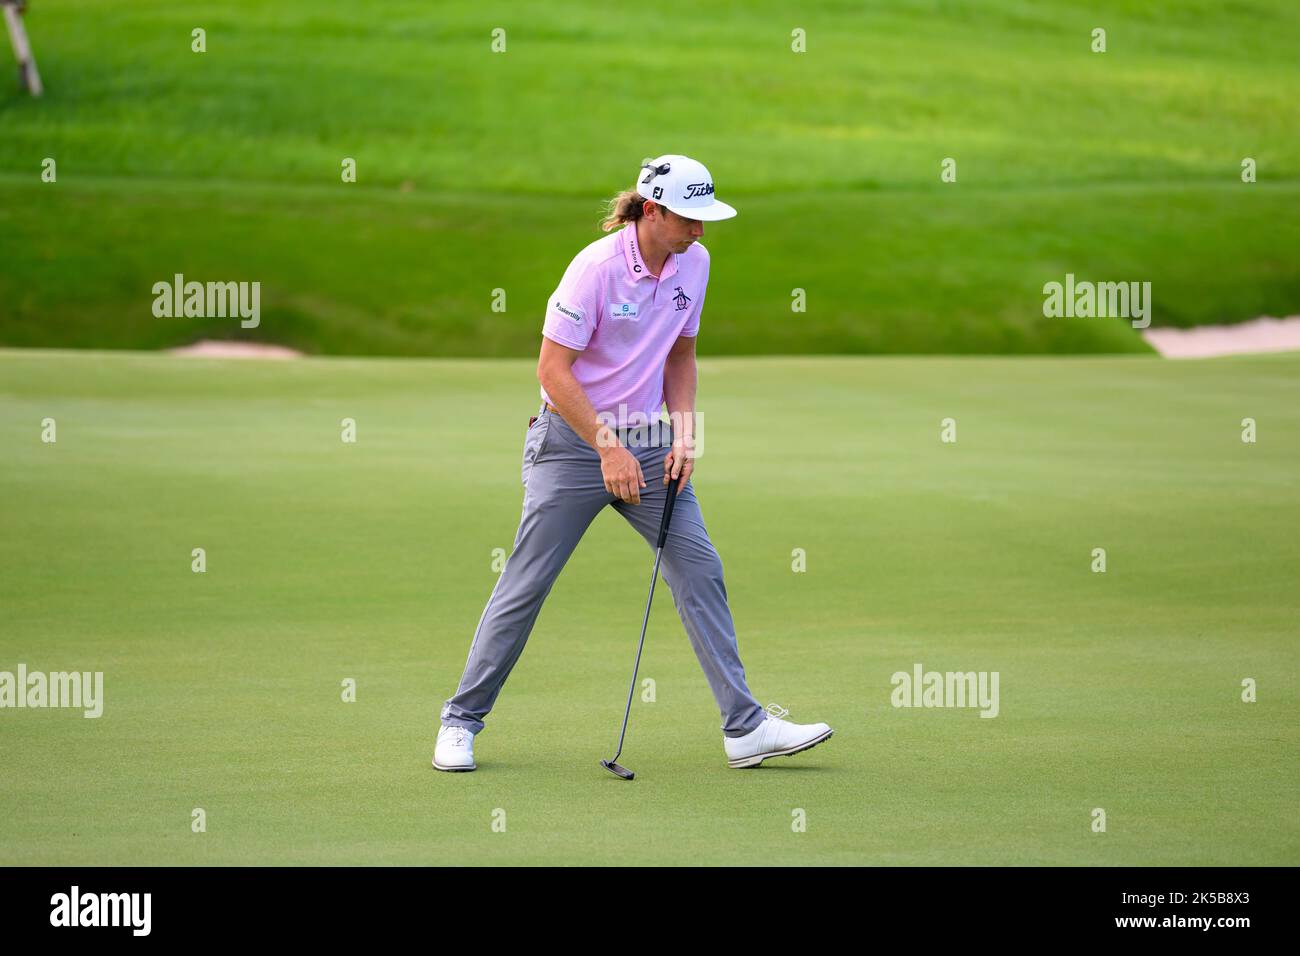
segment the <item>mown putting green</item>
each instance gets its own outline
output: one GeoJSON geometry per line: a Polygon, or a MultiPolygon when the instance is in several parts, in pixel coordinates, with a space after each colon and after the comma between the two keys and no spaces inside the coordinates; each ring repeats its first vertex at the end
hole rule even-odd
{"type": "Polygon", "coordinates": [[[655,703],[635,703],[625,760],[638,779],[622,783],[598,766],[616,740],[652,553],[612,510],[598,518],[557,584],[477,749],[478,773],[442,775],[429,768],[438,706],[453,688],[494,577],[493,549],[510,547],[521,501],[519,454],[536,393],[531,361],[356,360],[238,363],[119,353],[0,352],[0,563],[0,671],[103,671],[104,715],[94,720],[68,709],[0,710],[0,844],[6,864],[484,863],[1296,864],[1293,772],[1300,706],[1295,635],[1300,413],[1295,356],[1169,363],[1139,357],[1063,359],[722,359],[702,361],[700,400],[707,431],[695,487],[721,555],[752,689],[799,720],[828,720],[836,737],[809,753],[744,772],[725,768],[716,711],[665,588],[657,592],[641,674],[655,680],[655,703]],[[997,718],[968,709],[891,707],[892,674],[923,670],[999,672],[997,718]],[[341,419],[356,420],[357,443],[340,441],[341,419]],[[957,442],[940,442],[942,419],[955,419],[957,442]],[[1257,442],[1241,442],[1242,418],[1256,420],[1257,442]],[[1241,702],[1243,679],[1257,681],[1258,702],[1241,702]],[[207,833],[190,832],[193,809],[206,811],[207,833]],[[1093,548],[1106,549],[1107,572],[1092,573],[1093,548]],[[206,573],[191,571],[192,549],[206,549],[206,573]],[[1094,808],[1105,809],[1107,833],[1091,832],[1094,808]],[[54,419],[57,442],[41,442],[43,419],[54,419]],[[356,681],[356,702],[341,700],[343,680],[356,681]],[[806,572],[791,571],[794,549],[806,553],[806,572]]]}

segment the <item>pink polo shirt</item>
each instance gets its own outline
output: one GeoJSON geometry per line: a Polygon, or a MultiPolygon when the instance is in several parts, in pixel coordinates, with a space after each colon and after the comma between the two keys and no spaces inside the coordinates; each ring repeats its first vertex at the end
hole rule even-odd
{"type": "MultiPolygon", "coordinates": [[[[589,244],[573,259],[548,303],[542,335],[564,346],[582,351],[571,369],[597,412],[611,414],[621,423],[658,422],[664,401],[663,379],[666,356],[679,336],[697,336],[709,273],[709,253],[697,240],[682,254],[668,254],[658,279],[649,273],[637,245],[635,224],[630,224],[589,244]]],[[[540,397],[551,402],[543,387],[540,397]]]]}

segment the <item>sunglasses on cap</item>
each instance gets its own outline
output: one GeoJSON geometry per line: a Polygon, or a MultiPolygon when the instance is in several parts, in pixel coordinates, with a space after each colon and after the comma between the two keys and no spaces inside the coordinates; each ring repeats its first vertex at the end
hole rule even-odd
{"type": "Polygon", "coordinates": [[[671,168],[671,163],[664,163],[657,166],[650,163],[646,163],[640,168],[652,171],[640,182],[643,184],[649,183],[656,175],[665,175],[669,173],[671,168]]]}

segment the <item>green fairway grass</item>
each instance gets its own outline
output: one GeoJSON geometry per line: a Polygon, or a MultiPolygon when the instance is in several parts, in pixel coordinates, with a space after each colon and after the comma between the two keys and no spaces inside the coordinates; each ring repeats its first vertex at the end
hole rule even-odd
{"type": "Polygon", "coordinates": [[[37,102],[6,86],[0,97],[0,345],[153,349],[208,337],[260,339],[322,354],[524,356],[535,352],[543,304],[575,252],[597,236],[600,200],[629,185],[642,157],[680,151],[705,161],[739,217],[706,228],[714,269],[701,346],[707,354],[1147,352],[1147,346],[1124,320],[1065,322],[1042,318],[1043,285],[1072,273],[1084,281],[1151,281],[1154,323],[1183,326],[1295,313],[1300,297],[1300,74],[1295,69],[1300,7],[1282,0],[1177,3],[989,0],[788,5],[769,2],[659,5],[654,21],[675,26],[668,36],[604,3],[434,5],[386,0],[361,5],[299,0],[191,5],[35,0],[26,19],[48,92],[37,102]],[[264,313],[256,330],[227,319],[154,319],[152,285],[179,273],[194,281],[261,281],[264,313]],[[941,160],[957,160],[957,183],[940,183],[941,160]],[[1240,182],[1243,158],[1258,162],[1258,183],[1240,182]],[[343,158],[357,160],[358,182],[340,182],[343,158]],[[207,30],[207,53],[191,52],[191,30],[207,30]],[[1091,52],[1092,29],[1107,29],[1107,52],[1091,52]],[[807,53],[790,51],[793,29],[806,30],[807,53]],[[40,181],[45,158],[57,161],[58,182],[40,181]],[[506,30],[506,52],[491,52],[492,30],[506,30]],[[807,312],[791,312],[793,290],[805,290],[807,312]],[[506,312],[492,311],[496,289],[507,293],[506,312]]]}
{"type": "Polygon", "coordinates": [[[641,674],[656,681],[654,703],[635,702],[624,761],[638,776],[626,784],[599,768],[615,746],[653,553],[611,508],[598,517],[560,578],[477,746],[478,773],[441,775],[429,767],[439,705],[453,691],[494,576],[493,549],[510,550],[522,500],[520,465],[526,420],[538,403],[532,361],[320,359],[275,364],[185,360],[135,353],[3,351],[0,355],[0,669],[104,671],[104,716],[90,720],[71,710],[0,710],[0,861],[9,864],[879,864],[1296,865],[1300,852],[1294,794],[1300,703],[1296,647],[1300,429],[1295,355],[1166,364],[1139,356],[1065,358],[713,358],[700,363],[704,451],[694,483],[721,559],[751,686],[759,699],[836,728],[829,743],[749,772],[726,769],[717,711],[664,585],[656,593],[641,674]],[[1000,673],[1000,713],[891,707],[892,673],[924,669],[1000,673]],[[1258,442],[1241,442],[1242,418],[1256,420],[1258,442]],[[1107,549],[1107,572],[1091,572],[1093,548],[1107,549]],[[206,549],[207,572],[191,572],[192,548],[206,549]],[[356,420],[357,442],[340,441],[342,419],[356,420]],[[1258,702],[1241,702],[1243,679],[1257,681],[1258,702]],[[944,418],[956,420],[957,442],[939,441],[944,418]],[[190,832],[193,809],[206,811],[207,833],[190,832]],[[1107,832],[1091,832],[1093,808],[1106,810],[1107,832]],[[40,441],[45,418],[55,419],[57,442],[40,441]],[[341,682],[356,680],[356,702],[341,701],[341,682]],[[807,832],[791,832],[795,810],[806,811],[807,832]],[[792,572],[793,550],[806,553],[806,572],[792,572]]]}

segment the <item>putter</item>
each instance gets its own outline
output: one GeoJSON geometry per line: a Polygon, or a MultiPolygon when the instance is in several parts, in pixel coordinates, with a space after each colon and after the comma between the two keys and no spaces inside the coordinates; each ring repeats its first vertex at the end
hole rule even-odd
{"type": "Polygon", "coordinates": [[[656,548],[655,560],[636,658],[617,750],[613,758],[601,761],[601,765],[615,775],[625,780],[634,780],[634,772],[618,764],[617,761],[623,749],[632,699],[636,684],[636,679],[645,639],[648,619],[663,550],[676,498],[679,478],[669,482],[656,548]]]}

